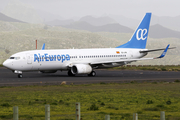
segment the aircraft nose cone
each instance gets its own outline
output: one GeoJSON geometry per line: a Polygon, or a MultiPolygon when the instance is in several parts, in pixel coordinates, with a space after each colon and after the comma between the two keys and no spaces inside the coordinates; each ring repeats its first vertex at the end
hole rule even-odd
{"type": "Polygon", "coordinates": [[[5,67],[6,67],[7,62],[5,60],[3,63],[4,68],[5,67]]]}
{"type": "Polygon", "coordinates": [[[9,60],[8,62],[7,60],[3,62],[3,66],[9,68],[10,62],[9,64],[9,60]]]}

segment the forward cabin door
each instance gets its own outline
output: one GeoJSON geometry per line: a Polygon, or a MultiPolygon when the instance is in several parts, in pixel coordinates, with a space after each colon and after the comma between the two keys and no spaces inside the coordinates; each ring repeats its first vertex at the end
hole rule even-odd
{"type": "Polygon", "coordinates": [[[32,55],[28,53],[27,55],[26,53],[27,63],[28,64],[32,64],[32,55]]]}

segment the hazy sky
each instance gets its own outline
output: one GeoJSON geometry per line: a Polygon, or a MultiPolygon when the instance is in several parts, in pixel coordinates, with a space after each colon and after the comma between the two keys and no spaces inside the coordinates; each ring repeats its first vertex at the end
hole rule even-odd
{"type": "MultiPolygon", "coordinates": [[[[62,18],[80,17],[88,15],[102,16],[111,14],[116,15],[125,15],[123,16],[139,19],[143,18],[141,17],[147,12],[151,12],[155,15],[160,16],[176,16],[180,15],[180,0],[18,0],[21,1],[21,2],[31,4],[34,8],[58,15],[64,17],[62,18]]],[[[7,4],[7,3],[12,0],[0,0],[0,10],[2,10],[7,4]]]]}

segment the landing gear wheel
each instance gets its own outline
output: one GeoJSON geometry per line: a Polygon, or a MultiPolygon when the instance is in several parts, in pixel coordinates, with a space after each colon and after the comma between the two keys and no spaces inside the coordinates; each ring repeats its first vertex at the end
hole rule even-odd
{"type": "Polygon", "coordinates": [[[68,76],[74,76],[76,75],[72,73],[70,69],[68,72],[68,76]]]}
{"type": "Polygon", "coordinates": [[[18,78],[22,78],[24,76],[22,74],[18,74],[18,78]]]}
{"type": "Polygon", "coordinates": [[[92,77],[96,76],[96,72],[94,71],[93,71],[89,74],[88,75],[88,76],[92,76],[92,77]]]}

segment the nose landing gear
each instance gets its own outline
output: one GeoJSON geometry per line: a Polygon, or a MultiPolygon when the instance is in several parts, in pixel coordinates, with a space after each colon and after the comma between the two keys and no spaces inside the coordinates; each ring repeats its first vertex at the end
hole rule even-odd
{"type": "Polygon", "coordinates": [[[24,76],[22,74],[18,74],[18,78],[22,78],[24,76]]]}
{"type": "Polygon", "coordinates": [[[18,74],[18,78],[22,78],[23,77],[22,72],[22,71],[15,70],[14,73],[17,74],[18,74]]]}

